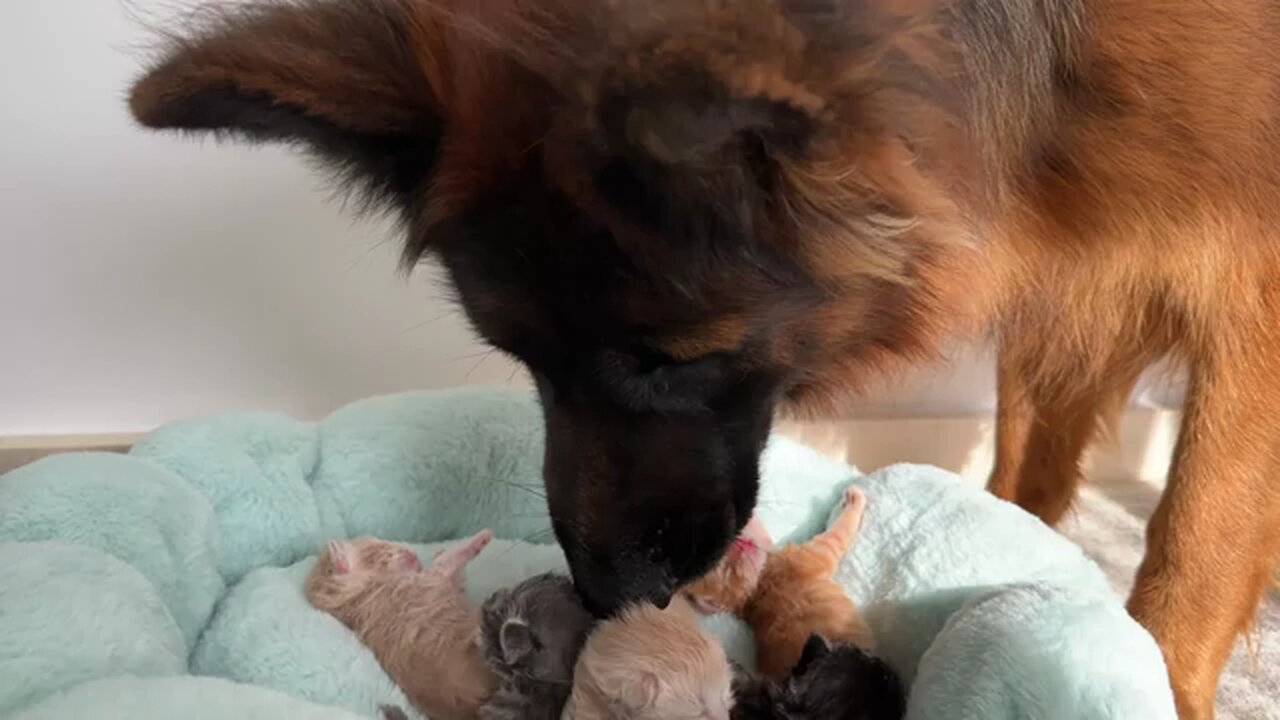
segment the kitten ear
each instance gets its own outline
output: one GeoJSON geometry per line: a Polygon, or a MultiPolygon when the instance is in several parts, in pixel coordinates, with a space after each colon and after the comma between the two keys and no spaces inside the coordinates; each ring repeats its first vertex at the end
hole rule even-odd
{"type": "Polygon", "coordinates": [[[619,695],[619,701],[624,705],[626,709],[633,712],[643,710],[651,707],[657,702],[661,689],[661,683],[657,676],[652,673],[643,671],[638,673],[634,681],[624,684],[619,695]]]}
{"type": "Polygon", "coordinates": [[[355,565],[355,555],[354,548],[347,542],[339,540],[329,540],[327,548],[334,569],[337,574],[346,574],[351,572],[355,565]]]}
{"type": "Polygon", "coordinates": [[[698,610],[693,600],[687,597],[685,593],[677,593],[671,600],[670,604],[661,612],[669,613],[686,621],[691,621],[696,623],[700,618],[698,610]]]}
{"type": "Polygon", "coordinates": [[[709,596],[698,594],[689,594],[688,596],[695,608],[701,613],[705,615],[716,615],[725,612],[727,608],[723,604],[718,602],[709,596]]]}
{"type": "Polygon", "coordinates": [[[525,659],[534,650],[534,639],[528,624],[518,618],[512,618],[504,622],[500,631],[500,642],[504,659],[508,665],[514,665],[525,659]]]}
{"type": "Polygon", "coordinates": [[[511,601],[513,594],[510,589],[500,589],[491,594],[485,601],[482,606],[482,612],[487,614],[492,613],[500,613],[511,601]]]}
{"type": "Polygon", "coordinates": [[[800,658],[792,670],[792,675],[803,675],[808,669],[811,664],[830,652],[830,646],[824,638],[817,634],[811,634],[806,642],[800,658]]]}

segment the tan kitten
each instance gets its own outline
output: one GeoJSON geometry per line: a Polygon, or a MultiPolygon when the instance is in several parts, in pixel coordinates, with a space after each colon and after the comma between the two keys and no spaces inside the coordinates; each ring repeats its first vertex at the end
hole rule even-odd
{"type": "Polygon", "coordinates": [[[698,627],[696,613],[682,597],[676,597],[665,611],[651,605],[636,606],[623,611],[617,618],[600,623],[588,638],[575,668],[573,689],[562,720],[728,720],[732,702],[732,669],[720,643],[698,627]]]}
{"type": "Polygon", "coordinates": [[[784,681],[800,658],[809,636],[817,634],[833,642],[848,642],[870,652],[874,644],[870,630],[846,590],[833,580],[838,565],[858,534],[867,499],[861,491],[850,486],[844,494],[844,506],[829,530],[802,544],[789,544],[771,552],[767,535],[755,516],[715,570],[685,590],[697,607],[707,613],[726,611],[737,613],[752,627],[755,636],[757,670],[773,680],[784,681]]]}
{"type": "Polygon", "coordinates": [[[435,720],[475,720],[480,707],[495,690],[496,680],[487,667],[478,643],[481,612],[463,597],[463,569],[492,540],[492,534],[486,530],[437,554],[425,571],[411,548],[367,536],[349,541],[331,541],[307,579],[304,592],[313,606],[331,614],[353,630],[419,710],[435,720]]]}

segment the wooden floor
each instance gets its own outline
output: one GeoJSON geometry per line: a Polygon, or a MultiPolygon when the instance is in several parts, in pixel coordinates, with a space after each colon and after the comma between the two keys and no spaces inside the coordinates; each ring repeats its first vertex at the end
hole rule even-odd
{"type": "MultiPolygon", "coordinates": [[[[994,437],[991,419],[984,417],[948,417],[913,419],[868,419],[818,423],[778,422],[777,431],[801,441],[829,455],[869,471],[898,461],[934,464],[974,479],[984,478],[990,471],[994,437]]],[[[1118,425],[1116,442],[1099,444],[1088,461],[1087,474],[1092,478],[1117,477],[1150,480],[1163,478],[1176,435],[1178,414],[1170,411],[1135,410],[1126,414],[1118,425]]],[[[94,435],[15,437],[0,437],[0,474],[58,451],[124,451],[140,438],[139,433],[94,435]]]]}
{"type": "Polygon", "coordinates": [[[73,451],[94,451],[121,452],[126,450],[141,437],[136,434],[106,434],[100,435],[13,437],[0,437],[0,474],[55,453],[73,451]]]}

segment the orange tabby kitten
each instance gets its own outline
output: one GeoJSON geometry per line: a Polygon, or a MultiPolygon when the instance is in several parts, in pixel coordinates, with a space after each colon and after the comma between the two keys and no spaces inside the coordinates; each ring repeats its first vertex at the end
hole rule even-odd
{"type": "Polygon", "coordinates": [[[347,541],[331,541],[306,580],[305,593],[312,605],[334,616],[356,633],[414,705],[434,720],[476,720],[480,707],[495,690],[496,681],[486,665],[479,646],[480,610],[465,599],[462,585],[464,567],[488,545],[493,535],[486,530],[439,553],[425,570],[412,550],[399,544],[368,537],[347,541]]]}
{"type": "Polygon", "coordinates": [[[684,590],[697,608],[707,613],[727,611],[736,613],[752,627],[755,637],[757,670],[771,679],[784,681],[800,658],[807,639],[815,633],[833,642],[849,642],[869,651],[873,644],[871,632],[848,593],[832,579],[840,562],[857,535],[867,500],[861,490],[851,487],[845,491],[842,510],[830,528],[804,544],[788,544],[774,551],[762,524],[755,516],[715,570],[684,590]]]}
{"type": "Polygon", "coordinates": [[[741,613],[757,589],[761,573],[773,547],[773,542],[758,515],[753,514],[748,523],[713,570],[701,578],[683,588],[682,592],[700,612],[710,615],[726,612],[741,613]]]}

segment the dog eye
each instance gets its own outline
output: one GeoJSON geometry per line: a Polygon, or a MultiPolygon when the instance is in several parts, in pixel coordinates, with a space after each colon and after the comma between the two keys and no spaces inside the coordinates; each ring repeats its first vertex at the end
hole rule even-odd
{"type": "Polygon", "coordinates": [[[678,360],[663,352],[646,345],[636,345],[630,346],[626,352],[634,361],[636,374],[645,374],[654,372],[662,368],[676,366],[688,361],[678,360]]]}
{"type": "Polygon", "coordinates": [[[724,388],[726,357],[718,353],[690,360],[677,360],[657,350],[644,346],[632,346],[624,349],[612,349],[600,351],[595,364],[595,375],[607,391],[623,406],[633,411],[674,412],[698,412],[707,410],[707,401],[724,388]]]}

